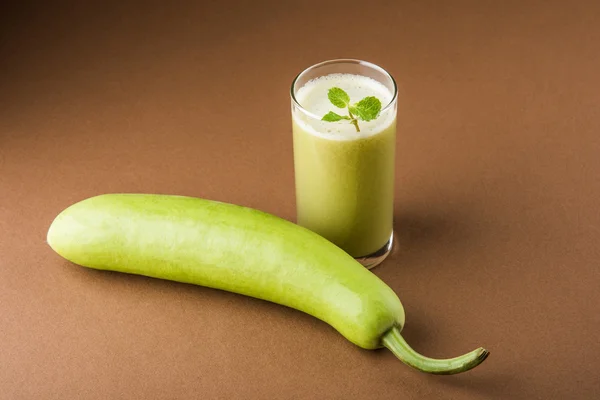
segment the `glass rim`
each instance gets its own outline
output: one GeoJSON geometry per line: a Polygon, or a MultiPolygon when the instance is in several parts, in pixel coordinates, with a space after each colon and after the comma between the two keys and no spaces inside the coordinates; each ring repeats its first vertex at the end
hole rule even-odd
{"type": "Polygon", "coordinates": [[[303,113],[312,118],[320,120],[322,118],[307,110],[302,106],[296,98],[294,87],[296,83],[303,75],[312,70],[326,65],[337,64],[360,64],[380,72],[381,73],[390,79],[393,85],[393,92],[391,100],[381,109],[380,114],[388,110],[393,104],[397,100],[398,90],[397,84],[392,75],[383,68],[373,63],[367,61],[356,59],[331,59],[313,65],[305,69],[301,72],[293,79],[290,90],[291,98],[293,102],[303,113]]]}

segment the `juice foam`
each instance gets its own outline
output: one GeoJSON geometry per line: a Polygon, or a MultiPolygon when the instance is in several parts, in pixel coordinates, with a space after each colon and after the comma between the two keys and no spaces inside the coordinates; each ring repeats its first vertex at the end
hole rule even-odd
{"type": "Polygon", "coordinates": [[[360,132],[356,132],[355,127],[347,121],[331,122],[319,121],[322,117],[330,111],[343,115],[348,115],[348,110],[336,107],[329,100],[327,96],[328,90],[333,87],[339,87],[349,94],[351,103],[355,103],[368,96],[375,96],[380,100],[384,109],[392,101],[393,95],[387,87],[375,80],[365,76],[350,74],[329,74],[309,81],[296,92],[296,99],[303,109],[313,116],[298,110],[294,114],[294,120],[304,129],[315,135],[328,139],[339,140],[349,140],[371,136],[388,128],[395,118],[395,113],[382,112],[379,118],[368,122],[359,120],[360,132]]]}

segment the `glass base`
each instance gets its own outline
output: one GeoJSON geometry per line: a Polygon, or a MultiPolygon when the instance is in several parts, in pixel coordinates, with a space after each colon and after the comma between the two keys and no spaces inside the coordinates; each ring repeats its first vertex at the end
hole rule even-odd
{"type": "Polygon", "coordinates": [[[355,258],[361,264],[368,269],[371,269],[375,267],[385,260],[392,250],[394,234],[393,235],[393,231],[388,241],[380,249],[373,253],[369,255],[355,258]]]}

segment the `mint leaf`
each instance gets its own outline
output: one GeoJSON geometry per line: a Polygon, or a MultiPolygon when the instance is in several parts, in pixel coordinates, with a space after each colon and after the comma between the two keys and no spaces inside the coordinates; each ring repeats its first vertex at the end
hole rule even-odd
{"type": "Polygon", "coordinates": [[[377,98],[373,96],[369,96],[364,98],[357,103],[349,107],[349,111],[353,114],[357,116],[362,120],[366,121],[370,121],[377,118],[382,106],[381,101],[377,98]]]}
{"type": "Polygon", "coordinates": [[[331,111],[322,117],[322,121],[330,122],[334,122],[342,120],[348,120],[351,118],[347,116],[342,116],[337,114],[334,112],[331,111]]]}
{"type": "Polygon", "coordinates": [[[350,97],[345,91],[337,87],[331,87],[328,92],[328,98],[333,105],[339,108],[347,108],[349,116],[343,116],[331,111],[322,117],[321,121],[331,122],[335,122],[343,120],[349,120],[355,127],[357,132],[360,132],[360,128],[358,124],[358,119],[365,121],[370,121],[378,117],[382,107],[380,100],[373,96],[369,96],[364,98],[354,105],[350,105],[350,97]]]}
{"type": "Polygon", "coordinates": [[[350,102],[350,98],[348,94],[343,90],[337,87],[332,87],[328,92],[328,98],[333,105],[339,108],[345,108],[350,102]]]}

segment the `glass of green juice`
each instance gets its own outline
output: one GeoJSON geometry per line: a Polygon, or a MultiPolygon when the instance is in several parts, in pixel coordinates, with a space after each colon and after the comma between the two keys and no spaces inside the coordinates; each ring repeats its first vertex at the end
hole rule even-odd
{"type": "Polygon", "coordinates": [[[294,79],[291,88],[294,162],[297,215],[297,223],[321,235],[347,252],[367,268],[372,268],[382,262],[390,252],[393,244],[393,218],[395,151],[397,104],[397,86],[392,76],[381,67],[365,61],[349,59],[339,59],[322,62],[307,68],[294,79]],[[373,97],[379,100],[379,110],[373,97]]]}

